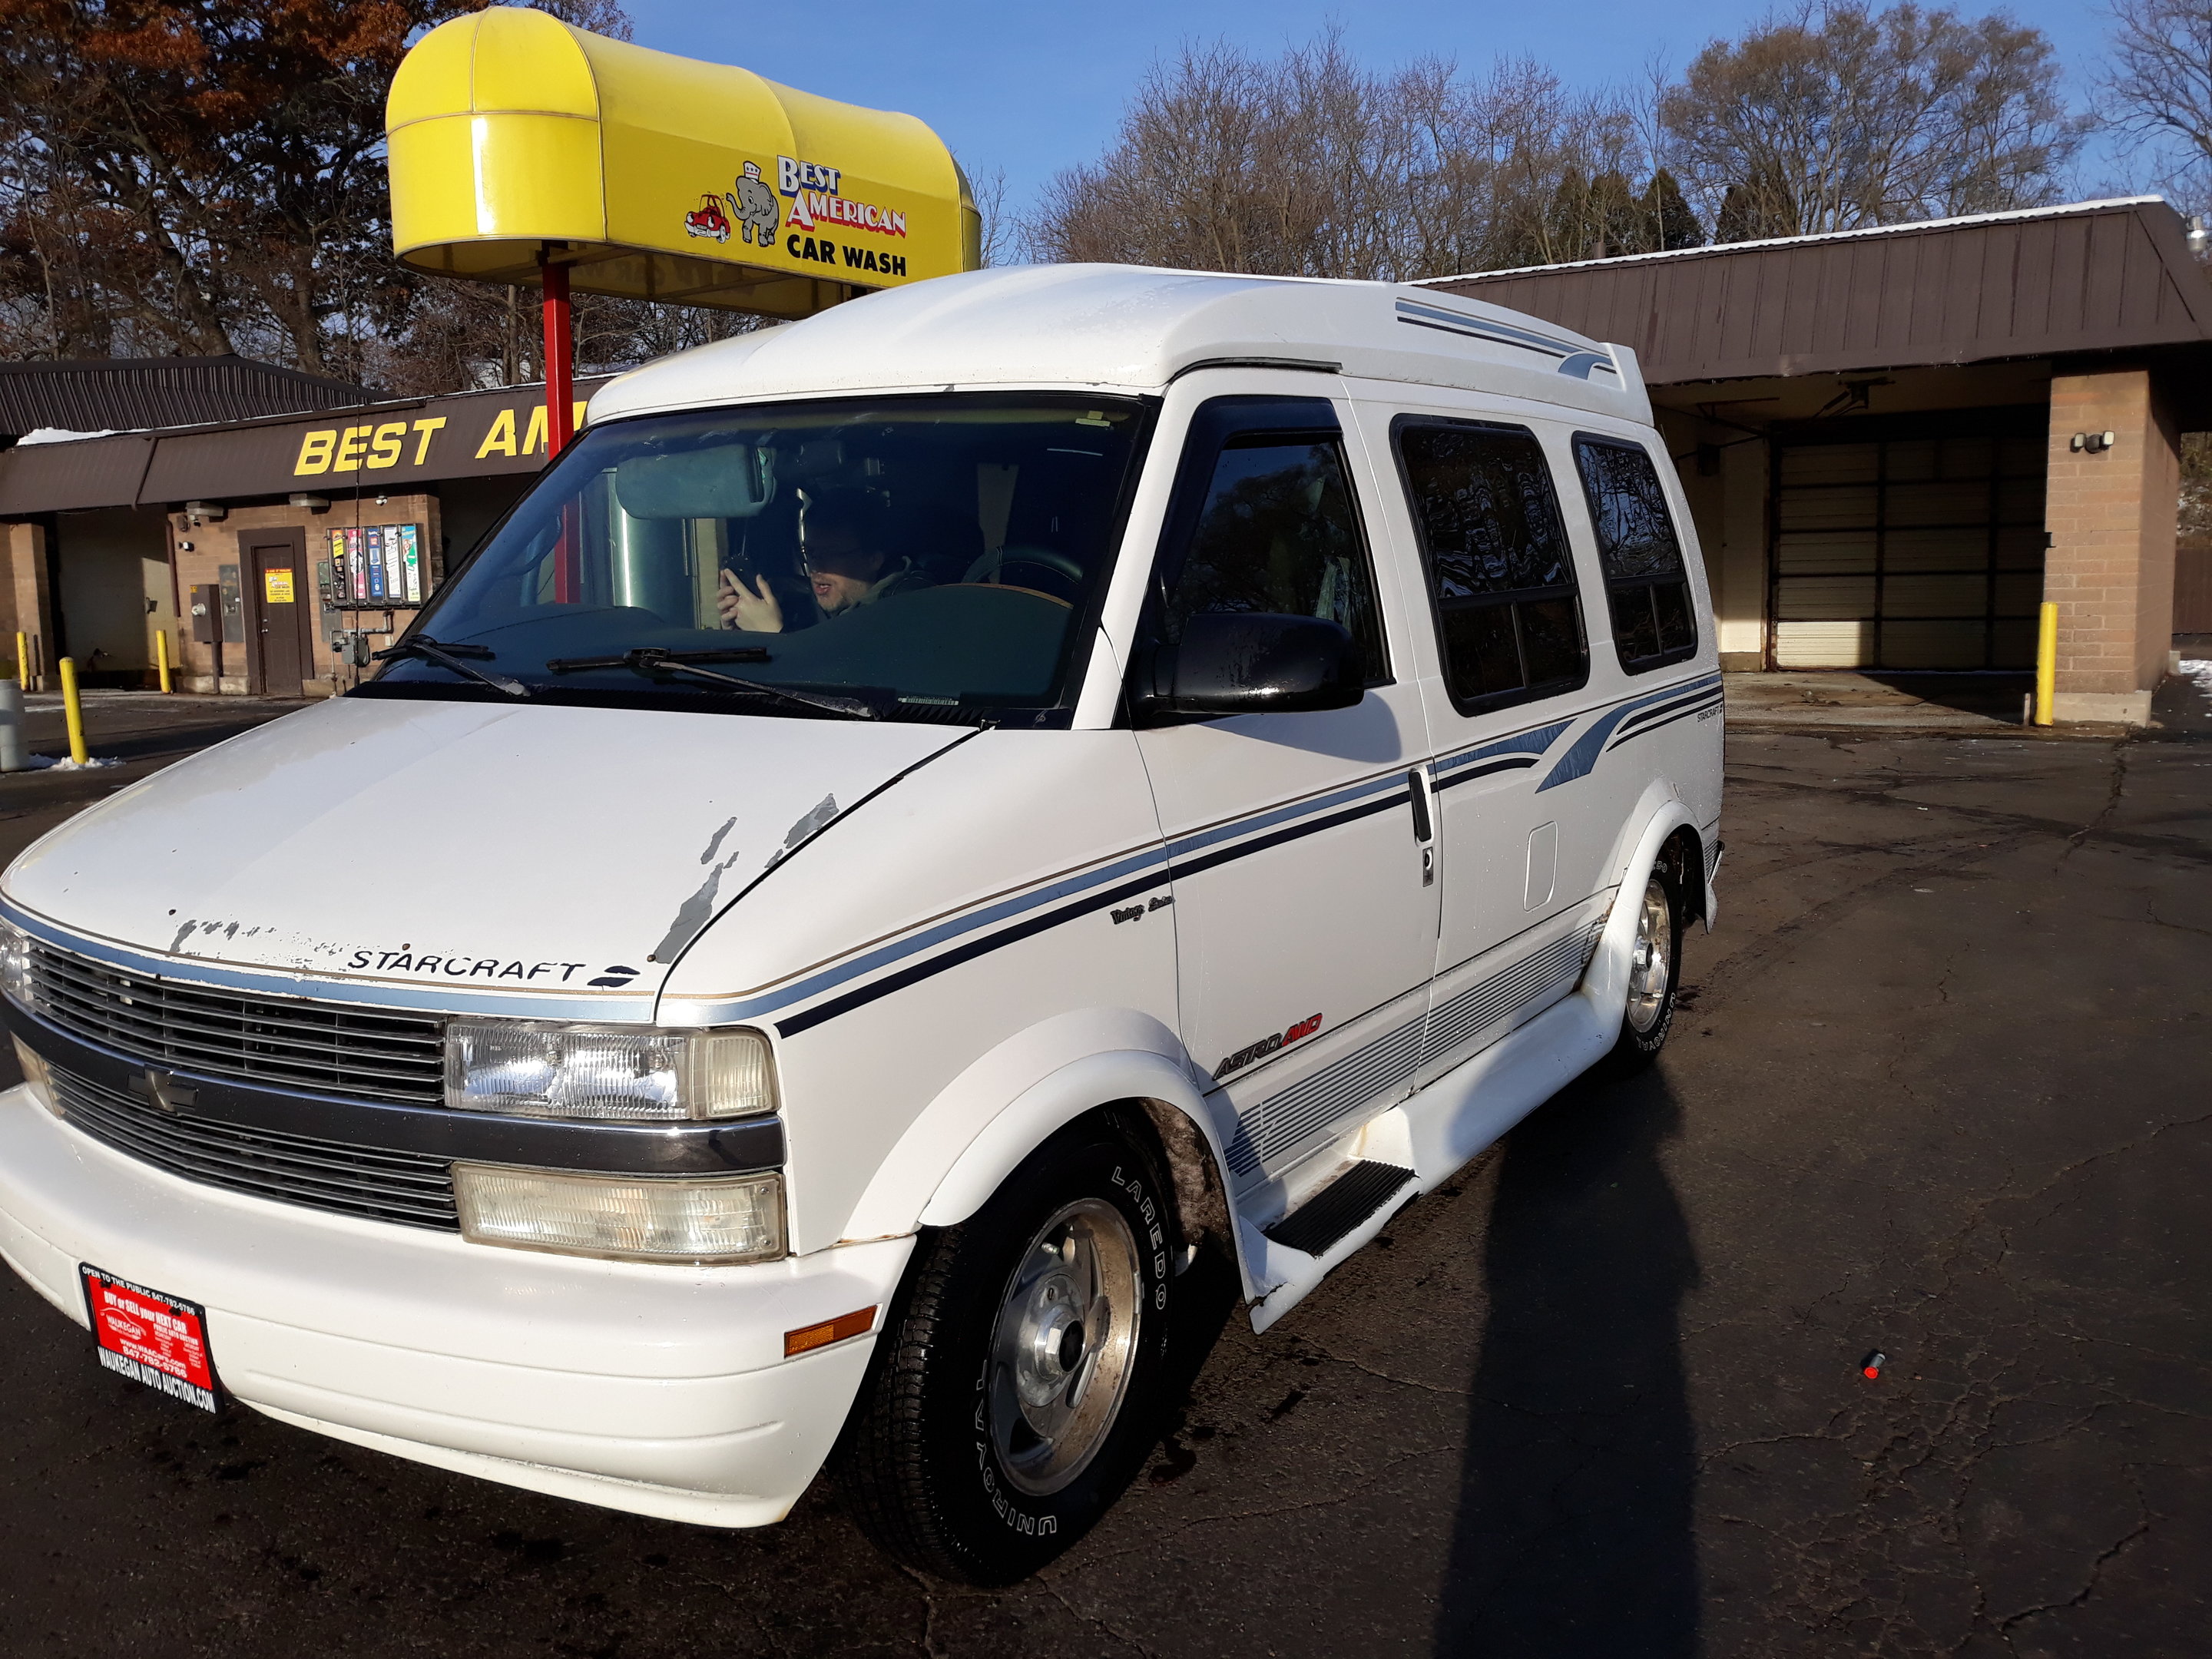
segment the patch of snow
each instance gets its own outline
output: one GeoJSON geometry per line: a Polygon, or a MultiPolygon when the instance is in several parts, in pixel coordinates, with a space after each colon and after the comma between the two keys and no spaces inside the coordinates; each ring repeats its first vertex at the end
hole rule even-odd
{"type": "Polygon", "coordinates": [[[2179,673],[2192,681],[2201,693],[2212,699],[2212,660],[2184,659],[2178,665],[2179,673]]]}
{"type": "Polygon", "coordinates": [[[109,757],[90,757],[81,765],[73,760],[66,757],[58,758],[42,756],[28,756],[24,758],[23,769],[56,769],[68,771],[118,767],[125,763],[121,759],[109,757]]]}
{"type": "Polygon", "coordinates": [[[81,431],[56,428],[38,428],[21,436],[17,441],[18,447],[79,441],[117,434],[118,429],[104,429],[97,431],[81,431]]]}

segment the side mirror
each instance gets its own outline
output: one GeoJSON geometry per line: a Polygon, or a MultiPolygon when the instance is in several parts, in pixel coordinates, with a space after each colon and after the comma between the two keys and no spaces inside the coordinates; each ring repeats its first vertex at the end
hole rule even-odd
{"type": "Polygon", "coordinates": [[[1159,723],[1176,716],[1325,710],[1356,706],[1364,697],[1362,665],[1349,631],[1338,623],[1310,617],[1267,613],[1208,612],[1189,617],[1178,644],[1160,646],[1138,665],[1132,684],[1133,709],[1139,725],[1159,723]]]}

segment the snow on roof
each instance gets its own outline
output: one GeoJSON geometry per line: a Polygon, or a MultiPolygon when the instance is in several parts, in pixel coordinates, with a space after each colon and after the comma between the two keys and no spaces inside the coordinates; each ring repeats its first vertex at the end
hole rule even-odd
{"type": "Polygon", "coordinates": [[[1474,271],[1418,280],[1408,286],[1418,287],[1605,266],[1608,267],[1698,256],[1729,254],[1759,249],[1803,246],[1874,237],[1913,234],[1963,227],[2079,215],[2164,202],[2163,196],[2151,194],[1937,219],[1900,222],[1841,231],[1723,243],[1582,260],[1474,271]]]}

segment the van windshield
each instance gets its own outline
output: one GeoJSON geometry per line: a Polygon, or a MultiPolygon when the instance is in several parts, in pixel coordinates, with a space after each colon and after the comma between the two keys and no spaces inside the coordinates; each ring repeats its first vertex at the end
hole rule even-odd
{"type": "Polygon", "coordinates": [[[1091,637],[1149,409],[1131,400],[1025,393],[821,401],[719,409],[622,421],[586,432],[426,608],[377,677],[353,695],[667,706],[774,716],[1045,725],[1064,723],[1079,646],[1091,637]]]}

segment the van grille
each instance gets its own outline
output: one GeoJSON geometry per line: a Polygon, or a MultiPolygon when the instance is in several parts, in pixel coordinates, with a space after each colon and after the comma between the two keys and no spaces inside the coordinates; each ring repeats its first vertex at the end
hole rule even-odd
{"type": "Polygon", "coordinates": [[[459,1229],[449,1164],[445,1159],[425,1154],[368,1148],[171,1113],[52,1066],[52,1085],[65,1121],[119,1152],[188,1180],[259,1197],[378,1221],[448,1231],[459,1229]]]}
{"type": "Polygon", "coordinates": [[[364,1099],[432,1107],[444,1104],[442,1024],[435,1017],[389,1013],[338,1004],[248,996],[118,969],[34,940],[31,945],[31,1000],[40,1015],[58,1027],[116,1052],[171,1069],[364,1099]]]}

